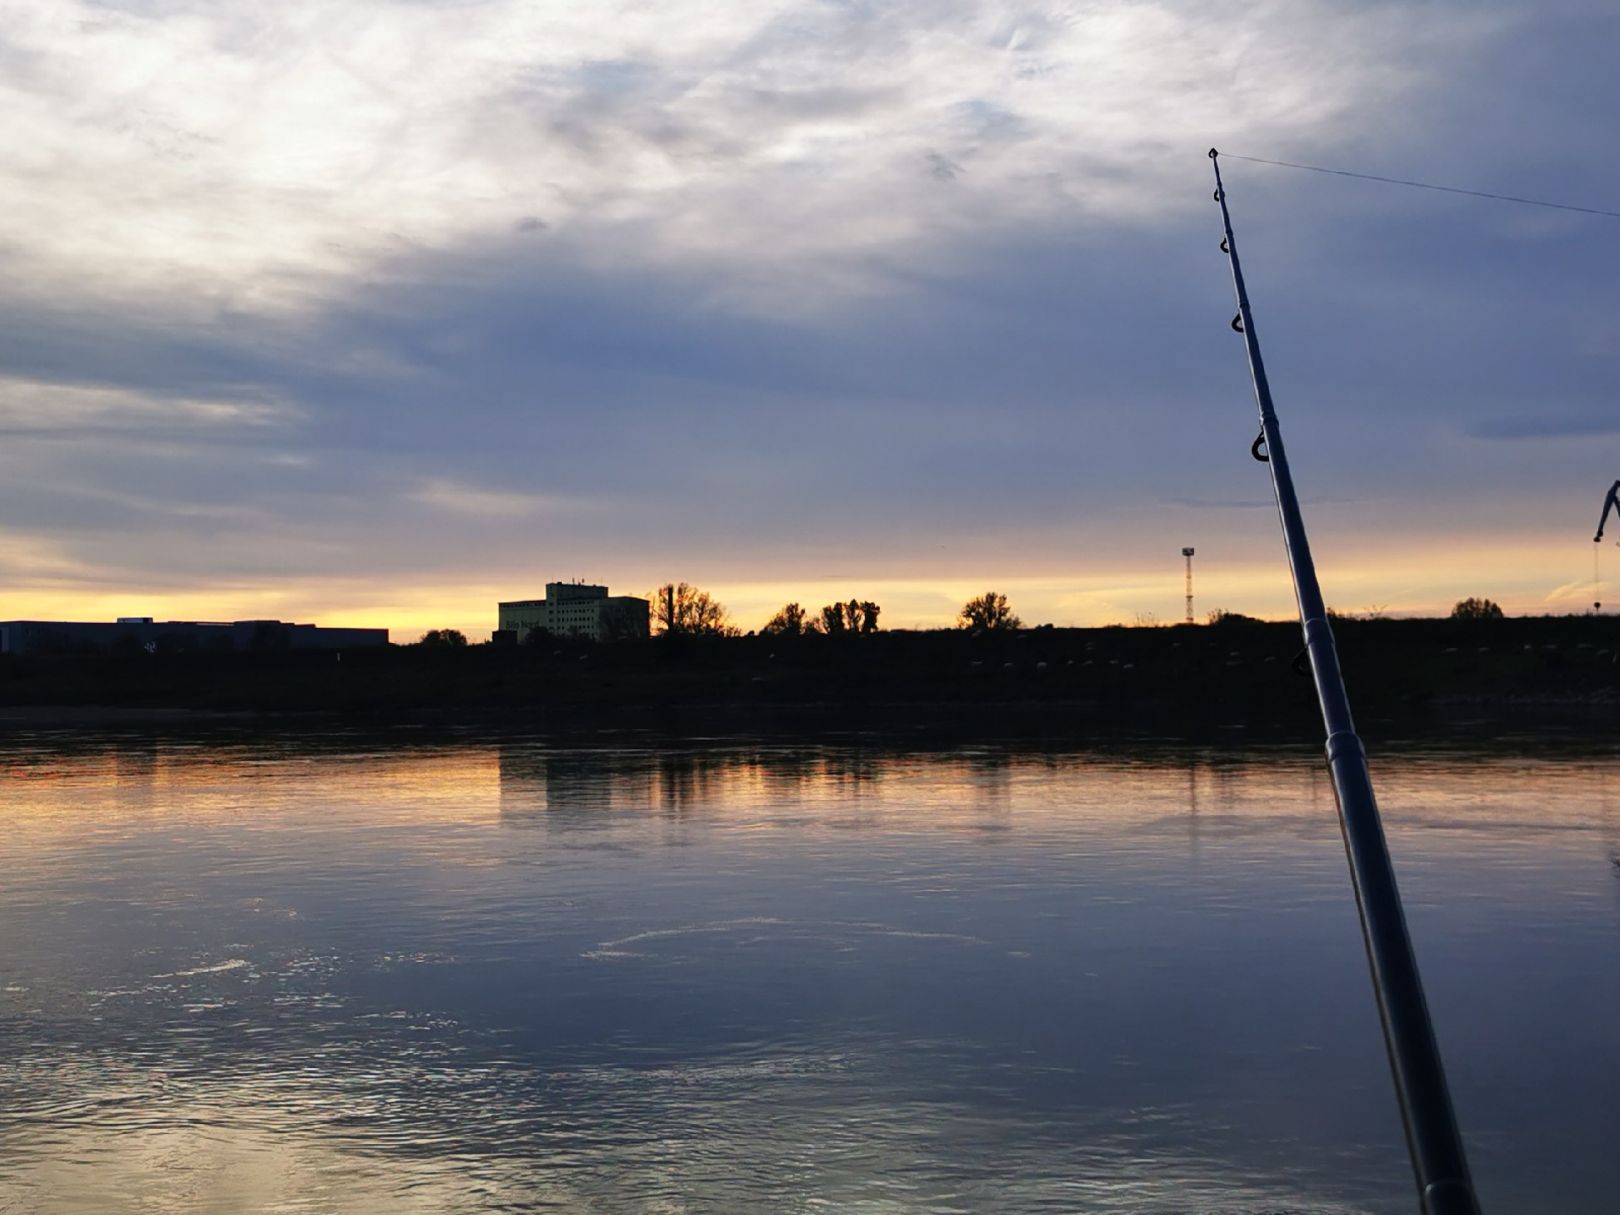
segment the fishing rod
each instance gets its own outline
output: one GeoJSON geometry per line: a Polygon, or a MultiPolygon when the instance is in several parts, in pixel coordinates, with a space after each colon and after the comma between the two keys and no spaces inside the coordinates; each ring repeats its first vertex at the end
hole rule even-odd
{"type": "Polygon", "coordinates": [[[1620,517],[1620,480],[1617,480],[1609,490],[1604,502],[1597,531],[1594,537],[1594,545],[1601,542],[1610,511],[1614,511],[1617,517],[1620,517]]]}
{"type": "Polygon", "coordinates": [[[1610,488],[1602,506],[1598,528],[1594,537],[1593,562],[1593,613],[1599,613],[1602,607],[1601,594],[1600,548],[1605,527],[1611,510],[1620,518],[1620,480],[1616,480],[1610,488]]]}
{"type": "Polygon", "coordinates": [[[1326,752],[1373,985],[1421,1205],[1424,1215],[1478,1215],[1478,1208],[1371,783],[1364,746],[1357,735],[1257,339],[1222,182],[1217,148],[1208,151],[1215,175],[1214,199],[1220,204],[1224,234],[1220,249],[1228,256],[1238,308],[1230,326],[1243,336],[1260,416],[1260,432],[1250,449],[1255,458],[1269,465],[1305,641],[1326,732],[1326,752]]]}

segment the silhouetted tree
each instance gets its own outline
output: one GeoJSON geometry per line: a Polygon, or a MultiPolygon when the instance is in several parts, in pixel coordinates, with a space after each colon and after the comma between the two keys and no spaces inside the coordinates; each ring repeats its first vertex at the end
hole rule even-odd
{"type": "Polygon", "coordinates": [[[638,640],[646,635],[642,632],[639,616],[623,610],[604,610],[599,620],[598,641],[613,643],[638,640]]]}
{"type": "Polygon", "coordinates": [[[734,636],[740,631],[730,623],[726,609],[706,592],[682,582],[664,585],[649,595],[652,605],[652,622],[654,631],[663,634],[734,636]]]}
{"type": "Polygon", "coordinates": [[[790,602],[780,609],[760,630],[762,634],[777,635],[800,635],[809,630],[811,623],[805,610],[796,602],[790,602]]]}
{"type": "Polygon", "coordinates": [[[968,601],[961,610],[959,616],[959,627],[1004,630],[1016,630],[1022,626],[1022,621],[1011,611],[1006,595],[993,591],[987,591],[982,595],[968,601]]]}
{"type": "Polygon", "coordinates": [[[823,606],[809,627],[809,631],[823,632],[832,635],[847,633],[869,634],[878,631],[878,618],[882,608],[874,602],[852,599],[844,603],[835,603],[823,606]]]}
{"type": "Polygon", "coordinates": [[[469,644],[466,635],[459,630],[453,629],[433,629],[425,632],[418,644],[427,647],[441,647],[454,648],[465,647],[469,644]]]}
{"type": "Polygon", "coordinates": [[[1493,601],[1487,598],[1470,597],[1456,603],[1449,616],[1455,620],[1491,620],[1504,618],[1503,610],[1493,601]]]}
{"type": "Polygon", "coordinates": [[[1256,618],[1242,613],[1229,611],[1222,609],[1216,609],[1208,613],[1207,622],[1211,625],[1237,625],[1262,623],[1256,618]]]}

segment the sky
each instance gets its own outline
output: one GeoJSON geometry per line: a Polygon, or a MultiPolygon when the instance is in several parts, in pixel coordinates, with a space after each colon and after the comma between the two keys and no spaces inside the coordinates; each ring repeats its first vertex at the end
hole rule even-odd
{"type": "MultiPolygon", "coordinates": [[[[1182,618],[1182,546],[1195,546],[1196,608],[1284,618],[1293,606],[1266,470],[1247,455],[1257,424],[1219,234],[1207,148],[1618,210],[1619,9],[1603,0],[1539,3],[1032,3],[785,0],[565,4],[523,0],[0,0],[0,618],[279,618],[488,636],[497,604],[575,577],[634,594],[679,579],[710,589],[750,629],[786,600],[876,599],[889,626],[948,625],[969,595],[998,588],[1027,623],[1171,622],[1182,618]]],[[[1223,171],[1274,391],[1328,601],[1341,612],[1439,613],[1472,594],[1521,614],[1588,610],[1594,597],[1592,530],[1620,458],[1620,221],[1229,161],[1223,171]]],[[[1605,545],[1600,574],[1620,581],[1620,553],[1605,545]]]]}

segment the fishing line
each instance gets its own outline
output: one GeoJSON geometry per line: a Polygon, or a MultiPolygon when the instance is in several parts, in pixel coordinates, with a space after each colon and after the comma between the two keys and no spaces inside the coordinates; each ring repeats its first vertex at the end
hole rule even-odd
{"type": "Polygon", "coordinates": [[[1220,157],[1278,167],[1282,167],[1402,186],[1592,215],[1620,219],[1620,211],[1587,207],[1564,203],[1417,181],[1333,168],[1235,154],[1222,151],[1220,157]]]}
{"type": "Polygon", "coordinates": [[[1327,758],[1372,981],[1422,1209],[1426,1215],[1480,1215],[1433,1030],[1362,743],[1356,733],[1335,644],[1261,354],[1220,171],[1218,150],[1209,150],[1215,178],[1214,200],[1220,205],[1223,236],[1220,247],[1227,256],[1238,311],[1230,325],[1243,339],[1259,414],[1261,438],[1252,449],[1257,458],[1264,447],[1323,724],[1327,758]]]}

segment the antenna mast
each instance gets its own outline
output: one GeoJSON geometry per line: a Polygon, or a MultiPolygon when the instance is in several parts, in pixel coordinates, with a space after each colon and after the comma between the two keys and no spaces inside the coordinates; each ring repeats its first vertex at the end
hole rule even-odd
{"type": "Polygon", "coordinates": [[[1326,750],[1377,1003],[1424,1215],[1478,1215],[1478,1208],[1371,783],[1365,751],[1357,735],[1259,347],[1221,179],[1217,149],[1209,150],[1216,183],[1214,198],[1221,208],[1223,231],[1222,251],[1228,255],[1238,310],[1230,327],[1243,336],[1260,416],[1260,432],[1250,452],[1269,466],[1306,644],[1327,736],[1326,750]]]}
{"type": "Polygon", "coordinates": [[[1185,623],[1194,624],[1193,568],[1192,561],[1195,551],[1194,547],[1183,547],[1181,551],[1185,559],[1185,623]]]}

